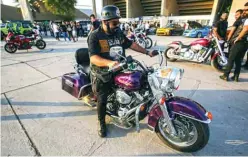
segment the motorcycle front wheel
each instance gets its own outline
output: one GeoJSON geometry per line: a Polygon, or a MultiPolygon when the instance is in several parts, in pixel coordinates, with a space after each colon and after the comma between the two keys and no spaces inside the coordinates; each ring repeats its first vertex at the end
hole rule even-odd
{"type": "Polygon", "coordinates": [[[6,43],[4,47],[5,51],[9,53],[15,53],[17,50],[17,46],[12,43],[6,43]]]}
{"type": "Polygon", "coordinates": [[[37,40],[36,43],[36,47],[39,49],[45,49],[46,45],[45,41],[41,40],[37,40]]]}
{"type": "Polygon", "coordinates": [[[178,59],[173,58],[174,53],[173,55],[174,48],[172,47],[170,47],[166,49],[164,54],[166,58],[167,59],[172,62],[174,62],[178,59]]]}
{"type": "Polygon", "coordinates": [[[177,132],[177,135],[171,135],[168,130],[168,128],[166,122],[163,118],[160,118],[156,126],[155,130],[158,136],[163,142],[164,143],[174,149],[183,152],[193,152],[197,151],[201,149],[208,143],[209,137],[210,136],[208,124],[202,123],[199,122],[185,117],[179,116],[173,121],[173,123],[175,128],[177,132]]]}
{"type": "Polygon", "coordinates": [[[146,49],[150,49],[151,48],[153,43],[151,38],[147,37],[145,38],[146,44],[146,49]]]}
{"type": "Polygon", "coordinates": [[[223,63],[223,62],[219,55],[218,54],[215,58],[211,59],[211,66],[216,70],[219,72],[224,72],[226,64],[227,63],[223,63]]]}

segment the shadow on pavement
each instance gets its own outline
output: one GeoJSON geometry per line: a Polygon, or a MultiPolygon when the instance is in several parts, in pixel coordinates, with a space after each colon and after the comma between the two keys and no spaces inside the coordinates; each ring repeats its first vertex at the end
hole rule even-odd
{"type": "MultiPolygon", "coordinates": [[[[180,90],[175,94],[182,96],[189,97],[202,105],[208,111],[212,112],[213,116],[213,121],[209,124],[210,132],[210,138],[208,143],[205,148],[197,152],[193,153],[193,155],[234,155],[248,155],[248,135],[247,137],[248,129],[248,113],[247,115],[248,107],[248,90],[195,90],[192,94],[192,90],[180,90]]],[[[84,116],[94,115],[97,116],[97,112],[90,110],[84,110],[87,109],[83,107],[81,111],[60,112],[52,113],[41,113],[19,114],[17,115],[21,121],[28,119],[58,118],[61,117],[82,117],[82,121],[84,116]]],[[[80,106],[81,102],[60,102],[62,103],[54,102],[19,102],[14,100],[14,98],[11,98],[10,101],[14,109],[17,110],[23,106],[27,107],[29,106],[33,107],[35,106],[40,107],[55,106],[80,106]]],[[[109,134],[108,138],[115,138],[124,137],[131,133],[135,133],[135,126],[129,130],[122,129],[117,127],[110,123],[108,126],[109,134]]],[[[14,113],[13,115],[1,116],[1,121],[9,121],[16,120],[14,113]]],[[[142,122],[140,126],[142,130],[147,128],[146,122],[142,122]]],[[[1,105],[8,105],[6,102],[1,105]]],[[[159,154],[153,154],[156,155],[161,155],[159,154]]]]}

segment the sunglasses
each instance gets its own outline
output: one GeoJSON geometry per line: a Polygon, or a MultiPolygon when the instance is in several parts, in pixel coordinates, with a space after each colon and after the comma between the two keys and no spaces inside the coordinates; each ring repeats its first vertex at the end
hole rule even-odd
{"type": "Polygon", "coordinates": [[[111,23],[114,27],[115,25],[115,27],[119,25],[121,23],[118,21],[109,21],[109,23],[111,23]]]}

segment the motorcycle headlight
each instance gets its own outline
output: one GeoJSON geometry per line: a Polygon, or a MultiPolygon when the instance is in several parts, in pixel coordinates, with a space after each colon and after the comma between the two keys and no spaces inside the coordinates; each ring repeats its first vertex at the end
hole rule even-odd
{"type": "Polygon", "coordinates": [[[162,80],[161,82],[161,86],[160,86],[163,91],[171,92],[179,87],[180,82],[182,78],[182,76],[184,72],[184,70],[183,69],[175,68],[170,68],[166,67],[168,68],[160,69],[158,71],[157,75],[162,80]]]}

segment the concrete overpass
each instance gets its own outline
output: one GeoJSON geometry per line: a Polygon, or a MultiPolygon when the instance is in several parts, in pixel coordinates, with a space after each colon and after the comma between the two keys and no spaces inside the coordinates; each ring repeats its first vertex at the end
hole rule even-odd
{"type": "Polygon", "coordinates": [[[159,15],[168,16],[195,15],[209,15],[213,12],[214,4],[222,0],[103,0],[103,6],[108,5],[115,5],[120,8],[121,16],[124,18],[133,18],[141,16],[161,16],[159,15]]]}

